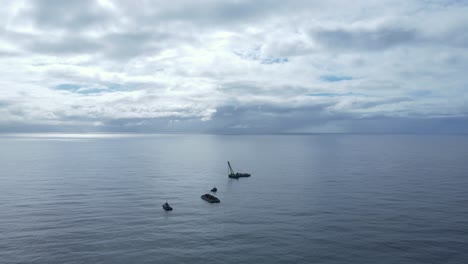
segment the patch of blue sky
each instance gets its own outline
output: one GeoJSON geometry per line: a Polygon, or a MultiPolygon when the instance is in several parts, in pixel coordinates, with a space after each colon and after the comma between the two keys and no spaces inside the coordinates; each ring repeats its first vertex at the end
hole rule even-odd
{"type": "Polygon", "coordinates": [[[70,91],[74,92],[80,89],[81,87],[81,86],[74,84],[61,84],[56,86],[55,85],[54,89],[59,90],[63,90],[70,91]]]}
{"type": "Polygon", "coordinates": [[[258,61],[262,64],[283,64],[289,62],[289,59],[285,57],[274,57],[262,58],[260,55],[260,48],[256,48],[249,52],[243,52],[233,51],[234,54],[242,58],[243,59],[249,60],[258,61]]]}
{"type": "Polygon", "coordinates": [[[124,88],[121,84],[115,83],[109,83],[102,87],[88,87],[75,84],[71,84],[66,83],[55,86],[54,89],[59,90],[69,91],[70,92],[82,94],[91,94],[107,92],[112,92],[117,91],[124,90],[124,88]]]}
{"type": "Polygon", "coordinates": [[[322,75],[321,77],[320,75],[320,80],[327,82],[336,82],[343,81],[352,80],[354,79],[350,76],[340,75],[322,75]]]}

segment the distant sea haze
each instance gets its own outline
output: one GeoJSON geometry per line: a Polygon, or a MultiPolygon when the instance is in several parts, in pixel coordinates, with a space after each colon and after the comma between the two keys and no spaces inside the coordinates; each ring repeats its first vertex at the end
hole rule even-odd
{"type": "Polygon", "coordinates": [[[9,264],[30,263],[66,264],[91,263],[330,263],[422,263],[468,263],[468,135],[353,135],[349,134],[319,135],[255,135],[245,136],[213,135],[29,134],[15,135],[0,135],[0,262],[9,264]],[[227,160],[230,160],[235,171],[251,173],[251,178],[228,179],[227,160]],[[216,196],[222,201],[218,204],[209,204],[199,197],[217,186],[216,196]],[[167,200],[174,209],[170,212],[163,211],[162,204],[167,200]]]}

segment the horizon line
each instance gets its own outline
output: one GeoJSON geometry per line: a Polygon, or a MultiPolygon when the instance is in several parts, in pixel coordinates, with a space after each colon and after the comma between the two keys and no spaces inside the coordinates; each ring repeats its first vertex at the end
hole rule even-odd
{"type": "Polygon", "coordinates": [[[438,132],[429,132],[425,133],[417,132],[281,132],[259,133],[220,133],[198,132],[166,132],[168,133],[160,132],[0,132],[0,136],[7,135],[32,135],[36,134],[41,135],[106,135],[240,135],[238,136],[247,135],[468,135],[468,133],[464,132],[448,132],[444,133],[438,132]]]}

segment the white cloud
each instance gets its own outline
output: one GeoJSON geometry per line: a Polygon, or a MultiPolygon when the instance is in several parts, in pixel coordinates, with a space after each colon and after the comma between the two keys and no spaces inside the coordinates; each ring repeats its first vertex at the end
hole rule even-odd
{"type": "Polygon", "coordinates": [[[316,1],[293,1],[287,4],[282,1],[174,1],[170,3],[159,1],[40,1],[5,1],[0,9],[0,86],[0,130],[34,129],[34,125],[43,125],[55,130],[61,126],[109,130],[129,129],[134,126],[143,127],[145,131],[223,131],[241,127],[246,131],[276,132],[299,131],[347,131],[353,129],[351,123],[367,118],[415,118],[428,120],[436,118],[467,118],[468,63],[467,5],[462,2],[444,1],[316,1]]]}

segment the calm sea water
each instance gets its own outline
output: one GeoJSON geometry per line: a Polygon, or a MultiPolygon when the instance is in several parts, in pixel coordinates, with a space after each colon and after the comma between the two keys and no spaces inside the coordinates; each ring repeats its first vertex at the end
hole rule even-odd
{"type": "Polygon", "coordinates": [[[233,136],[197,135],[6,135],[0,136],[0,263],[300,263],[468,263],[468,136],[362,135],[309,135],[233,136]],[[252,173],[252,177],[236,180],[227,178],[226,160],[231,161],[235,169],[252,173]],[[200,199],[200,195],[208,192],[213,186],[217,186],[221,204],[210,204],[200,199]],[[174,208],[173,212],[164,212],[160,206],[167,200],[174,208]]]}

